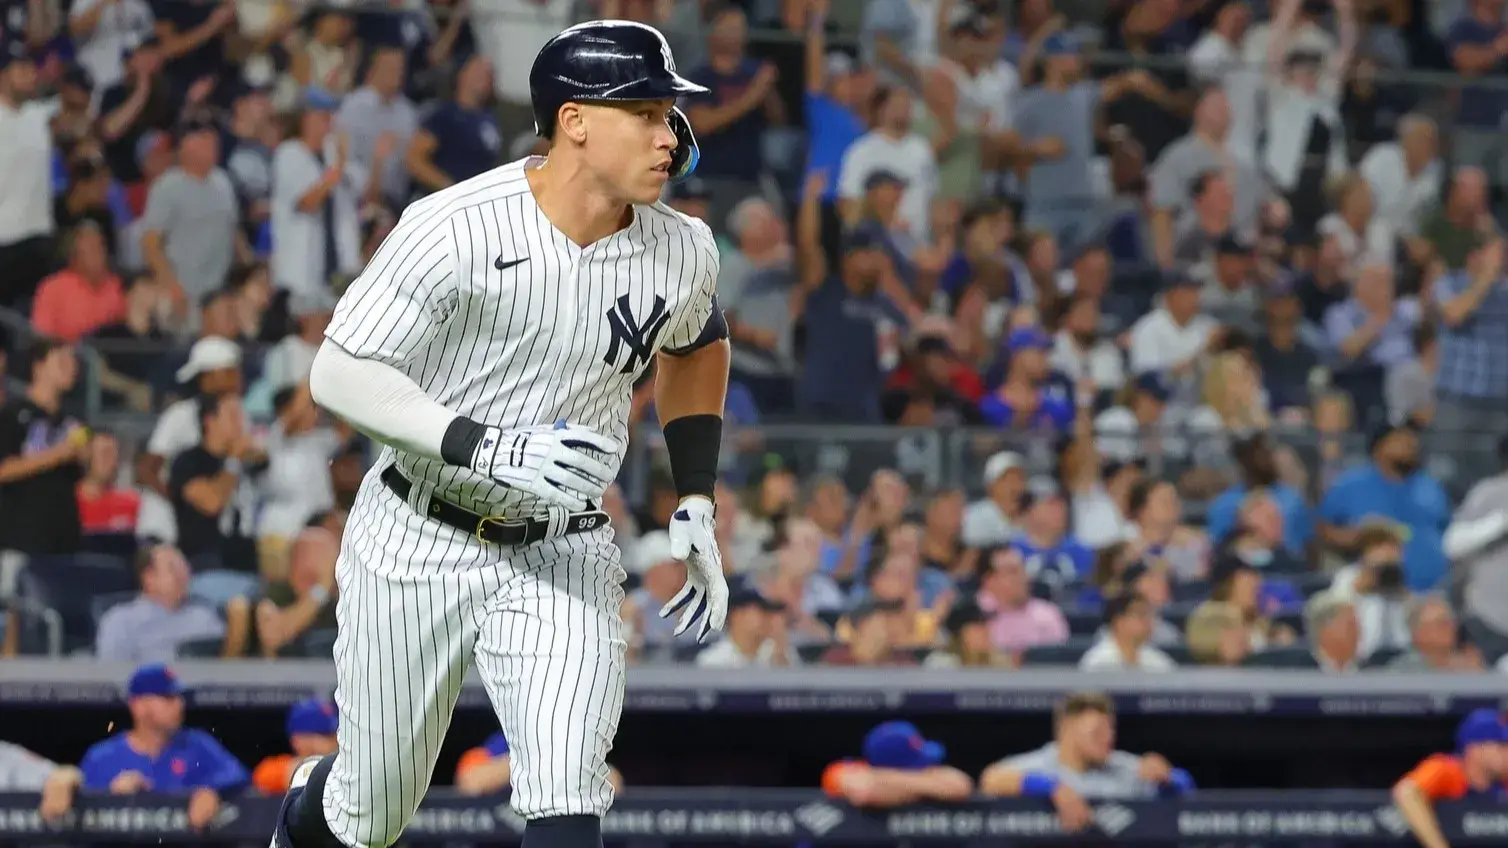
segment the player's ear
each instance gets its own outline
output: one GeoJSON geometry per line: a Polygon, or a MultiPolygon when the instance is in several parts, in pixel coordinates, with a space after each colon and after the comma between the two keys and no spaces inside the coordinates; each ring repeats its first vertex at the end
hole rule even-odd
{"type": "Polygon", "coordinates": [[[561,106],[557,114],[558,125],[556,130],[557,136],[561,136],[579,144],[585,142],[586,132],[586,113],[581,105],[573,102],[567,102],[561,106]]]}

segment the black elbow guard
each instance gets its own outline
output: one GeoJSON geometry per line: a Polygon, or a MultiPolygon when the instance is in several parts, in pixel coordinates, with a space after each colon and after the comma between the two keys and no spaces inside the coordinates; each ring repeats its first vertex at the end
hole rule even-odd
{"type": "Polygon", "coordinates": [[[723,424],[721,416],[709,414],[697,414],[676,418],[664,424],[663,431],[669,456],[673,480],[679,497],[700,495],[712,500],[716,481],[723,424]]]}

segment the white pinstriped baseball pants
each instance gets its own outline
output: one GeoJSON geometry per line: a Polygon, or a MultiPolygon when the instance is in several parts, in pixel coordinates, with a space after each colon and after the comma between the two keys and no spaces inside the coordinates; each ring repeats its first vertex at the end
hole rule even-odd
{"type": "Polygon", "coordinates": [[[610,530],[591,531],[512,550],[487,545],[454,528],[423,517],[379,482],[375,468],[365,479],[348,522],[337,566],[339,632],[334,651],[340,716],[338,754],[325,788],[324,811],[333,835],[353,848],[385,848],[397,840],[426,792],[468,667],[474,660],[510,745],[514,810],[525,819],[559,815],[604,813],[613,802],[606,761],[623,705],[626,641],[620,613],[623,574],[610,530]]]}

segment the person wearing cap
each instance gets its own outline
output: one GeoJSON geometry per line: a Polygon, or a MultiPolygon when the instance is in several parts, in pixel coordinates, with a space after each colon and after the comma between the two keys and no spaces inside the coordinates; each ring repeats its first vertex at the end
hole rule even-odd
{"type": "Polygon", "coordinates": [[[921,242],[930,241],[930,205],[938,187],[937,163],[931,142],[913,126],[913,96],[906,88],[881,86],[873,93],[870,105],[874,119],[871,129],[850,145],[843,157],[841,169],[836,175],[841,217],[849,227],[862,221],[866,183],[875,171],[888,170],[904,181],[906,186],[899,205],[896,225],[921,242]]]}
{"type": "Polygon", "coordinates": [[[1120,394],[1121,402],[1098,413],[1093,423],[1096,449],[1106,459],[1121,462],[1143,461],[1146,457],[1164,453],[1177,457],[1183,456],[1187,450],[1184,440],[1175,433],[1166,433],[1175,417],[1168,414],[1174,390],[1170,382],[1159,372],[1141,372],[1131,380],[1120,394]]]}
{"type": "Polygon", "coordinates": [[[165,497],[167,493],[165,470],[177,456],[199,443],[202,435],[199,418],[200,398],[222,394],[240,395],[243,387],[241,346],[230,339],[216,336],[206,336],[196,341],[190,349],[187,361],[174,373],[177,382],[190,388],[191,396],[175,402],[163,410],[143,450],[137,454],[135,477],[138,484],[165,497]]]}
{"type": "MultiPolygon", "coordinates": [[[[0,511],[0,550],[36,555],[77,553],[82,542],[79,509],[74,490],[82,474],[82,462],[86,459],[89,439],[87,427],[63,411],[63,396],[74,387],[79,372],[74,349],[67,343],[39,336],[28,346],[23,366],[30,370],[26,393],[14,395],[0,409],[0,496],[6,505],[0,511]]],[[[9,575],[4,565],[0,565],[0,598],[7,594],[9,575]]]]}
{"type": "Polygon", "coordinates": [[[1091,385],[1099,396],[1120,390],[1126,381],[1123,353],[1108,333],[1102,333],[1102,297],[1077,289],[1067,297],[1059,330],[1053,337],[1053,347],[1049,357],[1049,367],[1077,385],[1091,385]]]}
{"type": "Polygon", "coordinates": [[[294,704],[288,712],[285,725],[291,754],[274,754],[263,758],[252,771],[252,785],[265,796],[279,797],[287,791],[294,767],[307,757],[328,755],[335,752],[337,745],[338,711],[334,702],[325,698],[307,698],[294,704]]]}
{"type": "Polygon", "coordinates": [[[334,95],[312,86],[305,90],[296,135],[281,143],[273,154],[271,210],[273,249],[271,265],[274,284],[293,293],[312,294],[328,291],[334,276],[357,273],[362,265],[358,206],[362,200],[380,196],[382,165],[395,153],[393,139],[375,141],[372,153],[375,171],[352,159],[350,137],[342,130],[334,130],[333,116],[341,101],[334,95]]]}
{"type": "Polygon", "coordinates": [[[899,719],[880,723],[866,734],[861,747],[862,758],[840,760],[829,765],[822,774],[822,788],[829,796],[861,808],[880,809],[932,802],[945,803],[967,801],[974,793],[974,784],[967,774],[944,763],[947,752],[941,743],[926,739],[914,724],[899,719]]]}
{"type": "Polygon", "coordinates": [[[901,637],[909,635],[914,623],[914,617],[908,615],[902,603],[898,601],[869,598],[854,605],[839,623],[839,630],[847,629],[849,636],[846,642],[833,645],[821,656],[820,665],[866,667],[912,666],[917,663],[913,653],[900,647],[901,637]]]}
{"type": "Polygon", "coordinates": [[[1217,321],[1201,312],[1201,292],[1203,285],[1199,280],[1181,271],[1164,273],[1161,304],[1138,320],[1130,329],[1129,365],[1133,373],[1161,373],[1180,381],[1190,378],[1205,355],[1216,349],[1225,334],[1217,321]]]}
{"type": "Polygon", "coordinates": [[[1065,830],[1077,833],[1091,824],[1094,816],[1088,802],[1107,800],[1129,800],[1182,797],[1196,790],[1192,776],[1184,769],[1173,767],[1163,755],[1152,753],[1137,755],[1116,749],[1115,704],[1107,695],[1091,691],[1066,694],[1053,708],[1053,741],[1034,751],[1004,758],[987,767],[979,778],[979,792],[989,797],[1050,799],[1065,830]]]}
{"type": "Polygon", "coordinates": [[[1505,797],[1505,781],[1508,777],[1508,724],[1497,710],[1482,708],[1470,711],[1457,728],[1455,752],[1431,754],[1395,784],[1392,790],[1393,801],[1409,826],[1410,832],[1423,848],[1449,848],[1433,807],[1439,802],[1481,798],[1500,803],[1505,797]]]}
{"type": "Polygon", "coordinates": [[[1071,388],[1066,386],[1063,377],[1051,373],[1048,357],[1053,345],[1052,338],[1040,327],[1014,330],[1006,339],[1004,349],[1007,359],[1006,374],[995,389],[980,400],[979,412],[985,422],[998,428],[1019,432],[1065,432],[1071,428],[1079,410],[1071,388]]]}
{"type": "Polygon", "coordinates": [[[1254,345],[1254,354],[1272,408],[1281,419],[1287,409],[1307,409],[1311,406],[1310,381],[1320,363],[1318,352],[1322,335],[1304,320],[1303,303],[1298,294],[1299,281],[1294,274],[1284,273],[1268,283],[1263,300],[1262,325],[1254,345]]]}
{"type": "MultiPolygon", "coordinates": [[[[4,204],[0,206],[0,266],[6,269],[0,284],[0,305],[22,309],[40,281],[55,269],[54,222],[52,212],[51,159],[53,144],[51,121],[55,107],[36,99],[38,79],[36,61],[21,41],[0,35],[0,160],[5,162],[4,204]]],[[[27,4],[7,6],[24,15],[27,4]]]]}
{"type": "Polygon", "coordinates": [[[143,665],[130,676],[125,695],[131,718],[131,727],[89,747],[80,764],[84,789],[118,795],[133,795],[146,792],[188,793],[188,822],[191,829],[202,830],[212,822],[223,800],[247,788],[251,778],[243,765],[212,736],[203,730],[183,727],[185,697],[188,692],[173,670],[162,664],[143,665]]]}
{"type": "Polygon", "coordinates": [[[1027,484],[1025,461],[1021,455],[1011,451],[1002,451],[993,455],[985,462],[982,479],[986,497],[970,504],[964,512],[961,540],[966,547],[979,548],[1006,543],[1017,533],[1022,517],[1022,500],[1027,484]]]}
{"type": "Polygon", "coordinates": [[[141,244],[145,263],[180,299],[180,309],[223,286],[237,257],[249,258],[250,252],[238,225],[240,208],[234,185],[226,172],[219,167],[220,128],[211,121],[198,117],[185,120],[174,129],[178,151],[177,164],[152,182],[141,224],[141,244]]]}
{"type": "Polygon", "coordinates": [[[449,99],[442,101],[423,119],[408,148],[405,161],[409,175],[422,191],[432,192],[478,175],[498,164],[502,139],[496,120],[487,105],[493,94],[494,76],[492,63],[483,54],[474,54],[466,59],[457,72],[453,94],[449,99]]]}
{"type": "Polygon", "coordinates": [[[1417,592],[1434,588],[1446,575],[1448,563],[1443,548],[1443,534],[1450,520],[1450,502],[1442,486],[1421,466],[1419,435],[1411,425],[1384,423],[1372,429],[1368,442],[1370,462],[1341,474],[1324,493],[1317,511],[1320,537],[1331,547],[1344,554],[1355,550],[1365,523],[1378,519],[1394,522],[1407,529],[1403,560],[1406,587],[1417,592]]]}
{"type": "Polygon", "coordinates": [[[690,217],[706,222],[710,214],[710,193],[706,184],[694,175],[670,185],[667,192],[667,204],[673,209],[690,217]]]}
{"type": "Polygon", "coordinates": [[[1021,554],[1031,581],[1052,587],[1056,591],[1068,585],[1084,581],[1089,577],[1094,561],[1094,554],[1069,532],[1067,500],[1056,481],[1048,476],[1031,480],[1023,497],[1022,514],[1019,531],[1010,542],[1021,554]]]}
{"type": "MultiPolygon", "coordinates": [[[[458,762],[454,777],[455,789],[460,795],[473,797],[498,793],[508,788],[511,782],[510,746],[502,731],[491,734],[480,746],[471,748],[464,752],[458,762]]],[[[608,779],[615,793],[621,793],[624,787],[623,776],[617,768],[608,764],[608,779]]]]}
{"type": "Polygon", "coordinates": [[[294,292],[288,299],[290,315],[297,327],[296,332],[287,336],[269,351],[263,364],[263,380],[274,392],[298,385],[307,381],[315,355],[318,351],[334,311],[336,300],[334,294],[324,288],[307,291],[294,292]]]}
{"type": "Polygon", "coordinates": [[[839,263],[829,263],[820,246],[819,198],[825,177],[818,175],[807,180],[796,224],[796,256],[799,287],[794,296],[806,330],[804,360],[796,381],[796,407],[806,418],[838,423],[881,423],[880,399],[887,374],[899,363],[899,335],[917,309],[903,289],[882,244],[868,231],[862,228],[847,233],[839,263]]]}
{"type": "Polygon", "coordinates": [[[1131,592],[1123,592],[1108,599],[1104,608],[1105,635],[1081,657],[1077,667],[1086,671],[1117,671],[1166,672],[1175,670],[1178,666],[1168,655],[1151,643],[1155,618],[1151,607],[1144,598],[1131,592]]]}
{"type": "Polygon", "coordinates": [[[790,644],[784,604],[769,598],[752,585],[745,585],[734,589],[730,596],[727,626],[722,638],[696,655],[695,664],[700,667],[722,668],[775,667],[800,665],[800,659],[790,644]]]}

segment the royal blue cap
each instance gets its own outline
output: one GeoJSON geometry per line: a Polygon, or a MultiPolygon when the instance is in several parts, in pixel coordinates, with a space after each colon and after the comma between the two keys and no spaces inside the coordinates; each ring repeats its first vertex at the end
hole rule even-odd
{"type": "Polygon", "coordinates": [[[494,757],[506,756],[510,754],[510,747],[503,732],[497,732],[492,735],[483,743],[482,748],[489,754],[494,757]]]}
{"type": "Polygon", "coordinates": [[[1008,337],[1006,343],[1007,350],[1012,353],[1027,349],[1033,349],[1050,350],[1054,344],[1052,338],[1038,327],[1028,327],[1013,331],[1008,337]]]}
{"type": "Polygon", "coordinates": [[[1469,713],[1459,725],[1456,735],[1457,749],[1462,750],[1472,744],[1489,742],[1508,743],[1508,723],[1504,722],[1503,716],[1496,710],[1488,708],[1479,708],[1469,713]]]}
{"type": "Polygon", "coordinates": [[[332,701],[322,698],[310,698],[298,702],[291,707],[287,716],[286,729],[289,736],[304,734],[323,735],[335,735],[338,728],[338,709],[332,701]]]}
{"type": "Polygon", "coordinates": [[[188,692],[171,668],[161,664],[149,664],[140,667],[134,672],[129,680],[127,688],[128,698],[147,696],[181,697],[188,692]]]}
{"type": "Polygon", "coordinates": [[[1043,42],[1041,49],[1043,56],[1052,56],[1074,54],[1079,51],[1079,45],[1074,36],[1068,33],[1059,32],[1051,35],[1043,42]]]}
{"type": "Polygon", "coordinates": [[[879,724],[866,736],[863,745],[864,761],[875,767],[914,770],[936,765],[944,759],[947,750],[941,744],[924,738],[916,726],[907,721],[892,721],[879,724]]]}

